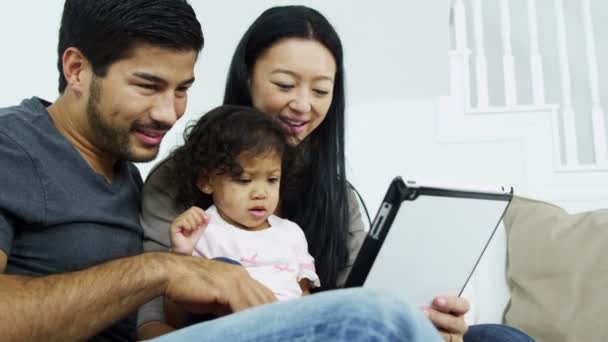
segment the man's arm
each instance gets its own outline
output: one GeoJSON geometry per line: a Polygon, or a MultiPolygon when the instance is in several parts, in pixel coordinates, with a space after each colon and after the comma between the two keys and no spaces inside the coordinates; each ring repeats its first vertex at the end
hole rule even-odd
{"type": "MultiPolygon", "coordinates": [[[[82,271],[43,277],[29,277],[0,274],[0,331],[2,331],[2,340],[23,341],[46,340],[50,341],[69,340],[82,340],[95,334],[137,309],[140,305],[154,297],[162,294],[167,283],[167,276],[161,264],[159,256],[154,254],[144,254],[135,257],[120,259],[82,271]]],[[[5,271],[7,257],[5,253],[0,250],[0,270],[5,271]]]]}
{"type": "Polygon", "coordinates": [[[4,253],[0,248],[0,273],[4,273],[6,268],[7,261],[7,257],[6,253],[4,253]]]}
{"type": "MultiPolygon", "coordinates": [[[[113,261],[81,271],[35,278],[0,274],[0,339],[11,341],[53,341],[82,340],[92,336],[135,310],[144,303],[155,297],[163,295],[180,304],[197,305],[203,310],[234,312],[276,300],[271,291],[249,276],[246,270],[242,267],[200,258],[159,252],[143,254],[113,261]]],[[[4,263],[0,269],[5,269],[6,255],[1,252],[4,263]]]]}

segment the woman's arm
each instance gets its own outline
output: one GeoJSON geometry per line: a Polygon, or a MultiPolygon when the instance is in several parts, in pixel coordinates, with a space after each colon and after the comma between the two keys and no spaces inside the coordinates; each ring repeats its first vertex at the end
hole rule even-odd
{"type": "Polygon", "coordinates": [[[161,162],[150,173],[142,189],[142,198],[140,218],[140,222],[144,232],[144,251],[168,251],[170,247],[169,227],[176,217],[183,211],[176,207],[175,202],[175,188],[169,183],[167,174],[170,169],[170,159],[161,162]]]}
{"type": "MultiPolygon", "coordinates": [[[[172,221],[179,215],[179,211],[175,206],[175,194],[171,185],[167,183],[167,177],[170,161],[166,160],[159,163],[149,174],[142,191],[142,201],[140,217],[140,222],[144,232],[144,251],[168,251],[170,247],[169,227],[172,221]]],[[[151,339],[175,330],[176,329],[166,323],[163,297],[158,297],[140,307],[137,320],[137,335],[139,339],[151,339]]]]}
{"type": "Polygon", "coordinates": [[[353,189],[348,189],[348,198],[347,196],[349,211],[349,229],[347,238],[348,260],[346,264],[340,270],[337,281],[338,287],[343,287],[350,272],[359,251],[364,241],[367,234],[366,228],[360,208],[359,202],[353,189]]]}
{"type": "Polygon", "coordinates": [[[164,305],[163,297],[157,297],[141,306],[138,311],[138,318],[137,335],[138,339],[142,340],[154,338],[175,330],[175,328],[165,322],[164,305]]]}
{"type": "Polygon", "coordinates": [[[171,332],[177,330],[169,325],[163,322],[157,321],[148,321],[142,325],[138,326],[137,331],[137,338],[140,340],[145,340],[154,338],[171,332]]]}

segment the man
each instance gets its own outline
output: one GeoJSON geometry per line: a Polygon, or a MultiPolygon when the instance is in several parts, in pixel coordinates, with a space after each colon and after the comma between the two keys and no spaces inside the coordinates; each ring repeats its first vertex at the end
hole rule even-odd
{"type": "MultiPolygon", "coordinates": [[[[141,253],[142,232],[138,219],[141,178],[132,161],[149,161],[156,157],[163,136],[185,111],[188,90],[194,81],[193,68],[203,44],[202,30],[193,10],[184,0],[66,0],[61,24],[59,42],[59,96],[53,104],[38,98],[25,99],[19,106],[0,109],[0,309],[0,341],[70,341],[74,340],[125,341],[134,340],[135,322],[134,313],[140,305],[162,294],[177,302],[199,305],[203,310],[234,312],[276,300],[271,292],[250,277],[242,267],[166,253],[141,253]]],[[[421,339],[429,332],[436,335],[429,323],[386,296],[364,291],[343,291],[337,294],[323,294],[293,303],[267,305],[176,332],[160,339],[166,341],[196,338],[240,340],[269,339],[287,340],[303,337],[310,339],[343,339],[379,337],[387,339],[406,335],[421,339]]]]}

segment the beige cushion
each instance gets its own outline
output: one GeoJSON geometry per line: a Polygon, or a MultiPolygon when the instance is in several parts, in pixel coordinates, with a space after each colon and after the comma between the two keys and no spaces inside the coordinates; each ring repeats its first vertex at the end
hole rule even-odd
{"type": "Polygon", "coordinates": [[[599,210],[570,215],[559,207],[548,203],[517,197],[515,197],[504,219],[507,235],[507,278],[512,297],[510,303],[505,312],[505,323],[520,328],[540,341],[556,342],[565,341],[608,341],[608,209],[599,210]]]}

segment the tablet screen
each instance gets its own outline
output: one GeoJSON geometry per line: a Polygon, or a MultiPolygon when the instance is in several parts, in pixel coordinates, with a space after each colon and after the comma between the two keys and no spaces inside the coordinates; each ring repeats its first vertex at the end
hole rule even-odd
{"type": "Polygon", "coordinates": [[[417,305],[428,305],[435,296],[443,294],[460,295],[503,215],[509,200],[501,199],[486,199],[439,196],[433,196],[421,194],[413,201],[403,201],[363,286],[389,290],[417,305]]]}

